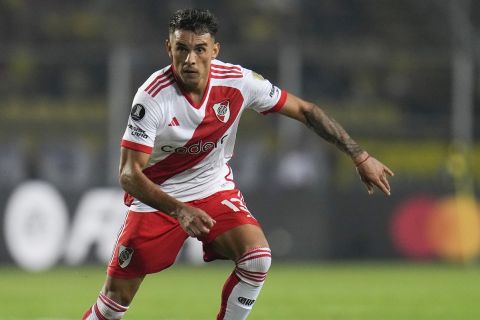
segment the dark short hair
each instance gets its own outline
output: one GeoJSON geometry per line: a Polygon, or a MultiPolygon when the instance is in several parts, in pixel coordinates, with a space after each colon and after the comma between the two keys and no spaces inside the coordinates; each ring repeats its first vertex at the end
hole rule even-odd
{"type": "Polygon", "coordinates": [[[216,18],[209,10],[203,9],[185,9],[176,11],[171,17],[169,23],[169,33],[171,34],[177,30],[186,30],[195,32],[197,34],[201,34],[210,33],[213,37],[217,33],[218,27],[218,22],[216,18]]]}

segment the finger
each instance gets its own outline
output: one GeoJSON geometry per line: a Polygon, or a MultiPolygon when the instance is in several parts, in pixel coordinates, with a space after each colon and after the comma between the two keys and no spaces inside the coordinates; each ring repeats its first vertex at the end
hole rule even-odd
{"type": "Polygon", "coordinates": [[[207,217],[203,217],[202,220],[205,225],[210,228],[214,227],[213,226],[216,222],[215,220],[208,216],[207,217]]]}
{"type": "Polygon", "coordinates": [[[370,195],[373,195],[374,193],[374,186],[373,184],[369,184],[367,190],[368,190],[368,194],[370,195]]]}
{"type": "Polygon", "coordinates": [[[195,237],[194,238],[196,237],[196,233],[191,229],[193,228],[187,228],[186,230],[187,234],[191,237],[195,237]]]}
{"type": "Polygon", "coordinates": [[[205,226],[201,226],[200,228],[199,226],[199,234],[201,235],[205,235],[209,233],[210,232],[210,228],[205,226]]]}
{"type": "Polygon", "coordinates": [[[394,175],[393,171],[387,167],[385,166],[384,165],[384,170],[388,175],[393,177],[394,175]]]}
{"type": "Polygon", "coordinates": [[[368,186],[368,179],[363,175],[359,172],[359,176],[361,181],[368,186]]]}
{"type": "Polygon", "coordinates": [[[213,226],[213,224],[210,225],[207,221],[209,221],[210,220],[205,221],[204,219],[200,219],[199,223],[197,224],[197,228],[199,232],[201,235],[205,235],[208,234],[213,226]]]}
{"type": "Polygon", "coordinates": [[[391,190],[387,177],[384,175],[383,174],[380,178],[381,181],[386,188],[389,192],[390,194],[391,190]]]}
{"type": "Polygon", "coordinates": [[[370,184],[372,183],[365,181],[367,180],[362,180],[364,183],[367,189],[368,194],[371,195],[374,193],[374,189],[373,184],[370,184]]]}
{"type": "Polygon", "coordinates": [[[388,190],[387,187],[383,184],[381,180],[380,179],[376,181],[375,184],[379,189],[387,195],[391,195],[390,194],[389,188],[388,190]]]}

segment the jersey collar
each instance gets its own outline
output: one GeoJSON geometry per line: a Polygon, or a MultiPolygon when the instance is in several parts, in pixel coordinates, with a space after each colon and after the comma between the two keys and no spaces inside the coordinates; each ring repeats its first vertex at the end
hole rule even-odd
{"type": "Polygon", "coordinates": [[[208,95],[210,87],[211,72],[209,71],[208,77],[205,90],[204,91],[203,96],[200,102],[197,104],[193,101],[189,92],[184,89],[181,83],[181,81],[179,81],[178,76],[174,67],[172,63],[171,67],[175,81],[182,94],[192,107],[198,109],[202,106],[206,99],[208,95]]]}

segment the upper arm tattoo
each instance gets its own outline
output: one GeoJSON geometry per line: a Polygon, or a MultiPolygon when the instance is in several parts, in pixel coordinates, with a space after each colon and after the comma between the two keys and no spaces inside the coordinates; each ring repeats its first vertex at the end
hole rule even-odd
{"type": "Polygon", "coordinates": [[[339,123],[329,116],[320,108],[314,105],[313,107],[303,113],[306,119],[306,123],[308,127],[313,129],[317,134],[329,142],[335,144],[340,149],[352,157],[359,155],[363,152],[363,149],[353,140],[339,123]]]}

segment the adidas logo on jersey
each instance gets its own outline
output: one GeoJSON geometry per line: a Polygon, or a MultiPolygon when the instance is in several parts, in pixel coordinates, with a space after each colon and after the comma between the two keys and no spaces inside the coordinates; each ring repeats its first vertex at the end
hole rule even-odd
{"type": "Polygon", "coordinates": [[[180,126],[180,124],[176,117],[173,117],[169,124],[167,125],[170,126],[180,126]]]}

